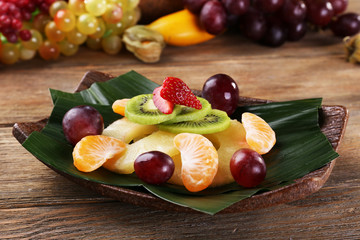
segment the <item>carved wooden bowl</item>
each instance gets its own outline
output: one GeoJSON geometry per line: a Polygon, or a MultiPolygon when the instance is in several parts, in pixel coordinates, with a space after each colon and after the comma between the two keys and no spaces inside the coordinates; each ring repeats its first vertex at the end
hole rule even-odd
{"type": "MultiPolygon", "coordinates": [[[[324,184],[328,178],[335,164],[336,158],[329,163],[321,168],[312,172],[297,180],[292,184],[279,189],[258,194],[238,202],[220,212],[225,213],[240,212],[263,208],[283,203],[294,201],[305,197],[319,190],[324,184]]],[[[192,212],[196,212],[195,210],[170,203],[159,198],[147,192],[130,190],[125,188],[102,184],[78,178],[71,176],[52,167],[48,166],[55,171],[76,183],[100,194],[121,201],[136,205],[173,211],[192,212]]],[[[344,134],[348,118],[348,112],[346,108],[342,106],[322,106],[319,112],[320,116],[320,124],[321,130],[329,140],[335,152],[338,148],[341,140],[344,134]]],[[[36,122],[32,122],[16,123],[13,128],[13,136],[22,144],[33,131],[39,131],[47,124],[47,118],[36,122]]],[[[89,88],[95,82],[106,81],[114,77],[104,73],[91,71],[85,74],[76,91],[80,91],[89,88]]],[[[272,101],[244,97],[240,97],[239,106],[246,105],[251,105],[269,102],[272,101]]]]}

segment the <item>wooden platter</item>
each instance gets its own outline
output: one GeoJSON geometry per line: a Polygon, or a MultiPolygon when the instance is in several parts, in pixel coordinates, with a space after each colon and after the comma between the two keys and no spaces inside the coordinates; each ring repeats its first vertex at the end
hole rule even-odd
{"type": "MultiPolygon", "coordinates": [[[[221,213],[227,213],[240,212],[269,207],[278,204],[294,201],[305,197],[319,190],[327,180],[336,162],[335,159],[323,167],[308,174],[303,177],[296,180],[293,184],[271,191],[255,195],[236,203],[220,212],[221,213]]],[[[48,166],[55,171],[76,183],[100,194],[121,201],[136,205],[173,211],[192,212],[197,212],[189,208],[179,206],[163,200],[145,191],[139,191],[108,185],[93,182],[71,176],[52,167],[48,166]]],[[[342,138],[344,134],[348,118],[348,112],[346,108],[342,106],[322,106],[319,112],[321,130],[329,140],[335,151],[337,151],[342,138]]],[[[13,130],[14,137],[22,144],[33,131],[39,131],[47,124],[47,118],[36,122],[31,122],[15,123],[13,130]]],[[[75,91],[80,91],[88,88],[95,82],[106,81],[114,77],[100,72],[92,71],[86,73],[75,91]]],[[[240,97],[239,106],[265,103],[272,101],[244,97],[240,97]]]]}

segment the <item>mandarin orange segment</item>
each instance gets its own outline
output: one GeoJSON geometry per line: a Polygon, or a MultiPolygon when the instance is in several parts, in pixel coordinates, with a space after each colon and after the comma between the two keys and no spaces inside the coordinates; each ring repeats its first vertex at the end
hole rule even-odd
{"type": "Polygon", "coordinates": [[[111,137],[100,135],[91,135],[83,138],[76,144],[73,150],[73,161],[74,165],[79,171],[86,172],[90,172],[95,170],[102,166],[105,162],[111,159],[115,158],[119,158],[125,152],[126,148],[126,144],[119,140],[111,137]]]}
{"type": "Polygon", "coordinates": [[[125,109],[127,102],[131,99],[123,98],[125,99],[120,99],[115,101],[112,105],[112,108],[114,112],[123,116],[125,116],[125,109]]]}
{"type": "Polygon", "coordinates": [[[217,172],[218,168],[218,154],[215,148],[212,143],[208,139],[203,136],[199,134],[185,133],[181,133],[176,135],[174,139],[174,143],[176,147],[180,151],[181,155],[182,168],[181,171],[181,176],[183,183],[187,190],[193,192],[197,192],[203,190],[209,186],[212,182],[217,172]]]}
{"type": "Polygon", "coordinates": [[[246,132],[246,140],[249,146],[254,150],[260,154],[265,154],[269,152],[276,143],[276,137],[275,133],[265,120],[254,114],[246,112],[242,114],[242,122],[246,132]]]}

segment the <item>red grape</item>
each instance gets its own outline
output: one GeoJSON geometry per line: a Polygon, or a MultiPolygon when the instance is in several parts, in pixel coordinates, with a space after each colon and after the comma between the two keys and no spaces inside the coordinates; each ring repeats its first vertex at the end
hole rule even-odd
{"type": "Polygon", "coordinates": [[[36,9],[36,3],[33,1],[29,1],[27,5],[23,7],[25,8],[24,9],[31,13],[35,11],[36,9]]]}
{"type": "Polygon", "coordinates": [[[227,18],[226,11],[224,7],[221,2],[213,0],[212,0],[205,3],[200,13],[200,21],[203,26],[208,33],[215,35],[222,33],[225,30],[227,22],[227,18]]]}
{"type": "Polygon", "coordinates": [[[26,41],[30,40],[32,36],[30,31],[27,29],[23,29],[25,30],[21,30],[19,33],[19,37],[20,35],[21,40],[26,41]]]}
{"type": "Polygon", "coordinates": [[[334,14],[335,16],[341,14],[339,13],[343,13],[346,9],[348,5],[348,0],[329,0],[329,1],[332,5],[334,10],[334,14]]]}
{"type": "Polygon", "coordinates": [[[16,30],[20,30],[22,27],[23,26],[21,20],[17,19],[18,18],[13,18],[12,20],[11,27],[16,30]]]}
{"type": "Polygon", "coordinates": [[[239,22],[239,20],[241,16],[236,15],[232,14],[228,14],[227,17],[227,26],[230,28],[237,27],[239,22]]]}
{"type": "Polygon", "coordinates": [[[286,32],[284,27],[281,22],[277,19],[269,19],[268,22],[267,29],[264,37],[262,40],[265,45],[272,47],[277,47],[283,45],[285,42],[287,37],[286,36],[286,32]]]}
{"type": "Polygon", "coordinates": [[[232,14],[237,15],[237,16],[245,14],[248,10],[250,6],[250,0],[222,0],[222,2],[224,5],[227,11],[232,14]]]}
{"type": "Polygon", "coordinates": [[[31,12],[26,9],[22,9],[24,10],[21,10],[22,20],[25,21],[30,21],[32,16],[32,12],[31,12]]]}
{"type": "Polygon", "coordinates": [[[293,24],[293,25],[300,22],[304,21],[306,17],[307,9],[305,3],[301,0],[285,0],[283,7],[281,10],[281,14],[282,20],[284,20],[286,23],[293,24]]]}
{"type": "Polygon", "coordinates": [[[254,0],[253,3],[256,8],[261,11],[265,13],[273,13],[280,9],[283,5],[284,4],[284,0],[254,0]]]}
{"type": "Polygon", "coordinates": [[[334,15],[334,10],[331,3],[327,0],[307,0],[306,3],[308,11],[307,12],[307,17],[310,22],[315,25],[320,26],[325,26],[330,23],[331,20],[334,15]]]}
{"type": "Polygon", "coordinates": [[[77,106],[70,109],[64,116],[62,122],[63,131],[66,138],[73,146],[84,137],[90,135],[98,135],[102,133],[104,125],[103,123],[103,119],[101,115],[94,107],[88,106],[83,105],[81,106],[77,106]]]}
{"type": "Polygon", "coordinates": [[[16,32],[12,29],[10,28],[8,31],[4,32],[3,33],[3,34],[10,43],[16,43],[18,41],[18,37],[16,32]]]}
{"type": "Polygon", "coordinates": [[[202,96],[209,101],[214,109],[218,109],[226,112],[230,116],[236,109],[238,104],[239,96],[239,90],[237,85],[235,81],[229,76],[225,74],[216,74],[206,80],[203,86],[202,92],[202,96]]]}
{"type": "Polygon", "coordinates": [[[0,18],[0,25],[3,29],[5,28],[9,28],[11,27],[12,19],[7,15],[1,15],[0,18]]]}
{"type": "Polygon", "coordinates": [[[258,41],[263,38],[266,32],[266,20],[264,14],[254,9],[250,9],[242,18],[241,21],[243,24],[241,27],[243,32],[245,36],[254,41],[258,41]]]}
{"type": "Polygon", "coordinates": [[[158,185],[164,183],[170,179],[173,174],[175,168],[175,164],[170,156],[162,152],[158,151],[151,151],[142,154],[137,157],[134,163],[134,167],[136,175],[143,181],[149,184],[154,184],[158,185]]]}
{"type": "Polygon", "coordinates": [[[7,12],[8,11],[8,7],[9,7],[7,3],[8,2],[0,1],[0,14],[3,14],[7,12]]]}
{"type": "Polygon", "coordinates": [[[234,153],[230,161],[230,167],[231,173],[236,182],[241,186],[249,188],[254,187],[258,185],[265,179],[266,173],[266,166],[265,162],[261,156],[256,151],[249,149],[245,148],[239,150],[234,153]]]}
{"type": "Polygon", "coordinates": [[[304,37],[307,31],[307,26],[306,22],[302,22],[291,25],[288,25],[287,32],[287,40],[292,41],[297,41],[304,37]]]}
{"type": "Polygon", "coordinates": [[[330,27],[335,36],[344,37],[348,36],[352,36],[360,32],[360,17],[358,14],[352,13],[347,13],[340,16],[336,19],[331,22],[330,27]]]}
{"type": "Polygon", "coordinates": [[[208,0],[183,0],[183,3],[186,8],[190,11],[195,14],[199,14],[203,6],[208,0]]]}

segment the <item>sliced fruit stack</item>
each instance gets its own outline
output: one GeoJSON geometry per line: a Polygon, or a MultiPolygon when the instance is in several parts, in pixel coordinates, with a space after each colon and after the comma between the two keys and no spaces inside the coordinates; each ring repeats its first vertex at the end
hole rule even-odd
{"type": "MultiPolygon", "coordinates": [[[[182,80],[172,77],[167,77],[161,86],[154,89],[153,94],[142,94],[129,99],[121,99],[114,102],[112,107],[115,112],[124,117],[114,122],[102,131],[101,135],[85,136],[78,136],[79,142],[72,142],[75,146],[73,154],[74,164],[77,169],[85,172],[92,171],[102,166],[111,171],[121,174],[130,174],[134,172],[140,179],[149,184],[161,184],[166,182],[185,186],[190,192],[197,192],[205,189],[210,186],[215,187],[230,183],[235,181],[245,187],[255,187],[266,177],[266,164],[260,155],[269,152],[276,142],[274,130],[262,119],[251,113],[243,113],[242,118],[242,123],[236,120],[231,120],[225,111],[217,109],[212,109],[211,105],[206,99],[195,96],[190,89],[182,80]]],[[[71,121],[63,121],[64,135],[71,133],[71,121]]],[[[92,121],[82,115],[71,115],[76,117],[76,128],[79,128],[79,120],[92,121]]]]}
{"type": "MultiPolygon", "coordinates": [[[[125,112],[125,117],[130,121],[141,124],[152,125],[157,125],[160,130],[175,133],[179,133],[186,132],[190,133],[207,134],[221,131],[226,129],[230,123],[230,119],[225,112],[211,108],[210,103],[205,99],[200,97],[196,97],[191,91],[189,87],[180,79],[172,77],[169,77],[164,80],[163,85],[155,89],[153,94],[147,94],[139,95],[129,100],[126,105],[125,112]]],[[[116,104],[112,108],[117,108],[116,104]]]]}

